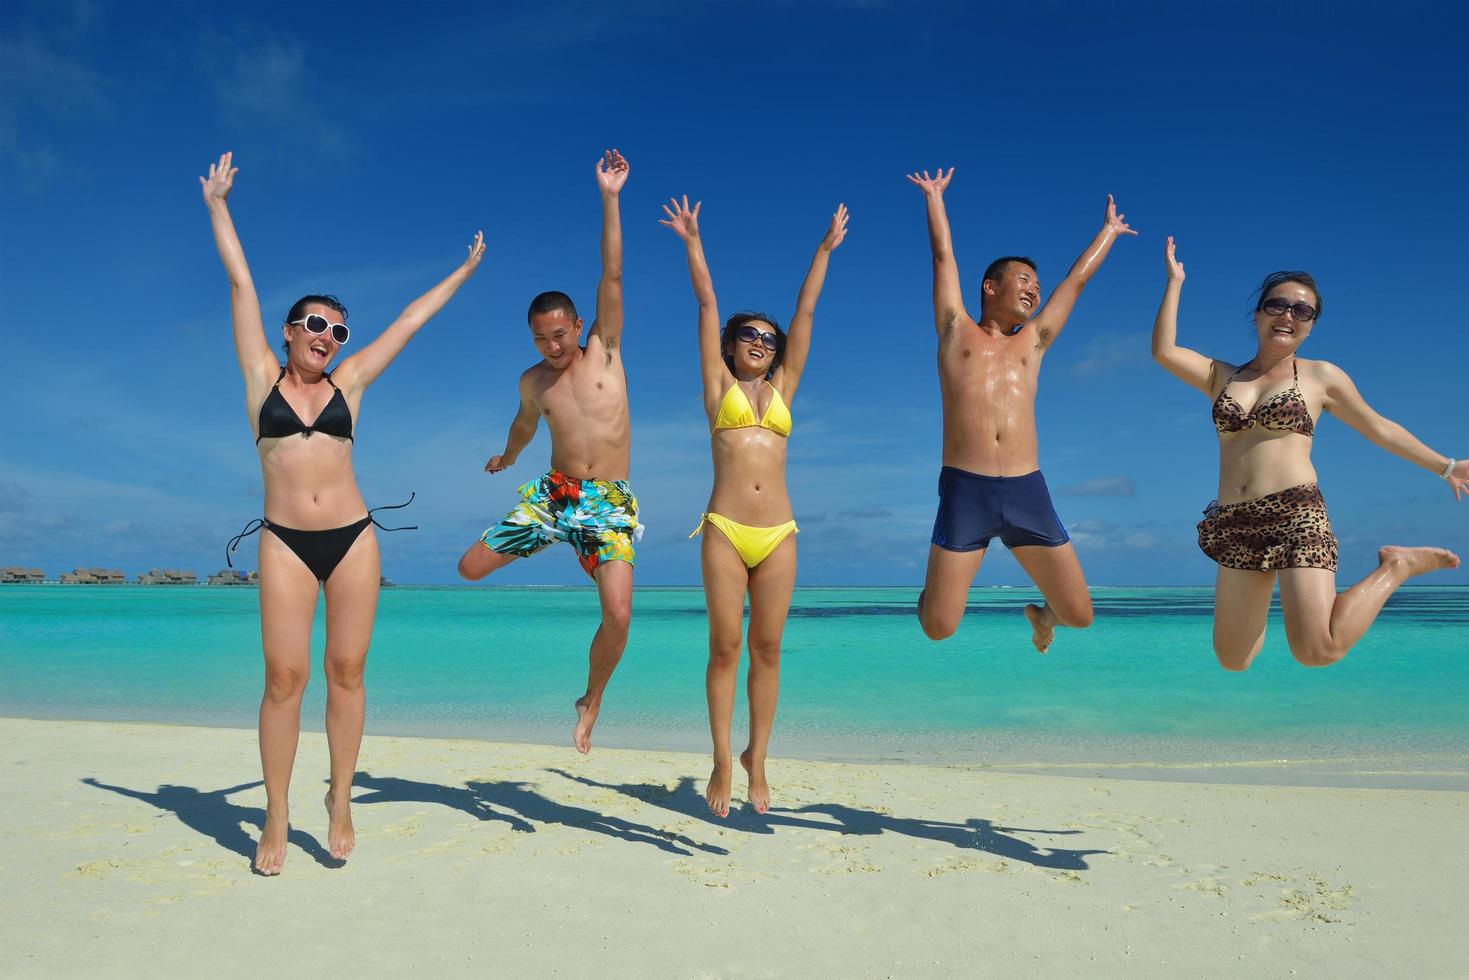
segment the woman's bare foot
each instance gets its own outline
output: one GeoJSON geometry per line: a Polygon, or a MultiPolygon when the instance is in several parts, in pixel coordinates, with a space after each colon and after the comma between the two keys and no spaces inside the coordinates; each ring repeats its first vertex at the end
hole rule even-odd
{"type": "Polygon", "coordinates": [[[758,814],[764,814],[768,811],[770,803],[770,791],[766,777],[763,758],[758,763],[754,761],[751,751],[748,747],[740,756],[740,762],[747,772],[749,778],[747,798],[758,814]]]}
{"type": "Polygon", "coordinates": [[[1033,630],[1032,643],[1040,653],[1045,654],[1054,637],[1054,622],[1047,608],[1033,604],[1028,604],[1023,611],[1033,630]]]}
{"type": "Polygon", "coordinates": [[[284,807],[276,810],[267,807],[266,817],[254,861],[254,868],[260,875],[271,876],[278,875],[282,870],[286,855],[286,846],[289,827],[287,811],[284,807]]]}
{"type": "Polygon", "coordinates": [[[332,858],[344,862],[351,854],[355,846],[355,833],[352,822],[350,808],[350,785],[338,802],[334,805],[332,790],[328,790],[324,801],[329,817],[328,842],[328,850],[332,858]]]}
{"type": "Polygon", "coordinates": [[[1380,565],[1394,566],[1402,571],[1404,580],[1433,571],[1458,568],[1460,561],[1459,557],[1446,549],[1431,547],[1417,547],[1383,546],[1378,553],[1380,565]]]}
{"type": "Polygon", "coordinates": [[[573,731],[573,744],[581,754],[589,754],[591,733],[600,708],[592,705],[588,697],[584,695],[574,703],[578,719],[573,731]]]}
{"type": "Polygon", "coordinates": [[[706,790],[706,801],[712,814],[721,817],[727,817],[731,795],[732,767],[729,761],[716,761],[710,775],[708,786],[706,790]]]}

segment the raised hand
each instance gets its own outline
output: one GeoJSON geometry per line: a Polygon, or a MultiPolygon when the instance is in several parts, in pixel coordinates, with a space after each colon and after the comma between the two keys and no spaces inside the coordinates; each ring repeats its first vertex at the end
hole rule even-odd
{"type": "Polygon", "coordinates": [[[701,201],[697,201],[690,210],[687,194],[681,198],[670,198],[670,205],[661,206],[668,219],[660,219],[659,223],[671,228],[680,238],[686,242],[693,238],[697,238],[699,233],[697,222],[701,201]]]}
{"type": "Polygon", "coordinates": [[[617,195],[626,182],[629,172],[629,164],[616,148],[605,151],[603,157],[598,160],[596,167],[596,174],[600,189],[606,195],[617,195]]]}
{"type": "Polygon", "coordinates": [[[844,204],[839,203],[838,209],[834,212],[829,226],[819,248],[827,252],[832,252],[844,240],[847,230],[847,224],[849,216],[848,210],[844,204]]]}
{"type": "Polygon", "coordinates": [[[468,274],[472,274],[478,266],[486,250],[483,232],[478,230],[474,240],[468,248],[468,255],[462,266],[468,274]]]}
{"type": "Polygon", "coordinates": [[[206,206],[218,203],[223,204],[232,188],[234,178],[238,171],[232,164],[232,152],[224,152],[217,163],[210,164],[208,177],[199,177],[206,206]]]}
{"type": "Polygon", "coordinates": [[[1107,198],[1107,203],[1104,216],[1104,228],[1110,230],[1118,236],[1125,234],[1130,235],[1138,234],[1126,224],[1124,215],[1118,215],[1113,197],[1110,193],[1107,198]]]}
{"type": "Polygon", "coordinates": [[[928,170],[911,173],[906,176],[909,181],[922,189],[926,195],[941,195],[947,187],[954,172],[954,168],[950,167],[946,175],[943,168],[938,168],[934,176],[930,178],[928,170]]]}
{"type": "Polygon", "coordinates": [[[1469,491],[1469,459],[1457,461],[1445,479],[1455,496],[1456,500],[1460,500],[1462,494],[1469,491]]]}
{"type": "Polygon", "coordinates": [[[1170,236],[1166,239],[1165,254],[1165,261],[1169,281],[1182,283],[1186,278],[1183,264],[1176,259],[1174,238],[1170,236]]]}

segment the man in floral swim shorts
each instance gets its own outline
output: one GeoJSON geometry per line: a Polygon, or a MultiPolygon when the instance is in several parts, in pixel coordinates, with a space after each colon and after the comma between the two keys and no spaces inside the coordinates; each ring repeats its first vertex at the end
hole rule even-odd
{"type": "Polygon", "coordinates": [[[520,487],[521,502],[473,543],[460,560],[457,570],[466,579],[476,582],[520,557],[527,557],[558,541],[570,544],[597,585],[603,618],[590,646],[587,689],[575,702],[577,720],[571,738],[581,753],[589,752],[591,733],[601,708],[604,691],[627,643],[636,541],[641,534],[636,499],[628,484],[630,429],[626,382],[620,344],[623,321],[621,277],[622,250],[618,196],[628,176],[628,163],[615,149],[598,161],[596,172],[604,210],[601,240],[602,276],[597,289],[596,318],[581,347],[582,322],[570,297],[560,292],[543,292],[532,301],[527,315],[533,342],[543,359],[520,375],[520,408],[508,434],[504,450],[485,465],[486,472],[497,473],[511,466],[532,438],[543,415],[551,435],[551,472],[520,487]]]}

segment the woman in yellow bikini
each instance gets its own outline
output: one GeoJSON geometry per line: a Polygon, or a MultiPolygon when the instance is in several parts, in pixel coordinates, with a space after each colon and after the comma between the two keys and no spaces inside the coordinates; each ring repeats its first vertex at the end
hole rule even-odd
{"type": "Polygon", "coordinates": [[[698,230],[699,203],[690,208],[686,196],[665,206],[666,224],[685,242],[692,284],[699,307],[698,330],[705,405],[710,424],[715,486],[696,532],[712,527],[702,538],[702,568],[708,614],[710,656],[705,679],[715,760],[706,795],[711,812],[722,817],[728,814],[733,764],[730,737],[746,593],[750,600],[748,700],[751,708],[749,743],[739,759],[750,777],[748,799],[759,814],[769,809],[770,793],[764,766],[778,695],[780,645],[796,574],[796,528],[785,480],[787,439],[793,426],[789,406],[798,386],[809,349],[814,312],[832,252],[845,237],[848,214],[842,204],[834,214],[801,287],[788,334],[765,313],[737,312],[721,329],[714,290],[698,230]]]}

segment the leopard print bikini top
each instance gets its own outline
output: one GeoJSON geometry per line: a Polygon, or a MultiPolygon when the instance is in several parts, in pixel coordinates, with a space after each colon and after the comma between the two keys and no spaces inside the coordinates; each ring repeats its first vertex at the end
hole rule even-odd
{"type": "Polygon", "coordinates": [[[1253,428],[1257,423],[1263,428],[1278,431],[1294,432],[1311,438],[1314,432],[1314,422],[1300,388],[1295,362],[1292,358],[1293,382],[1291,386],[1258,404],[1254,411],[1248,413],[1227,393],[1229,385],[1243,368],[1238,369],[1228,380],[1213,404],[1212,415],[1218,433],[1236,432],[1253,428]]]}

